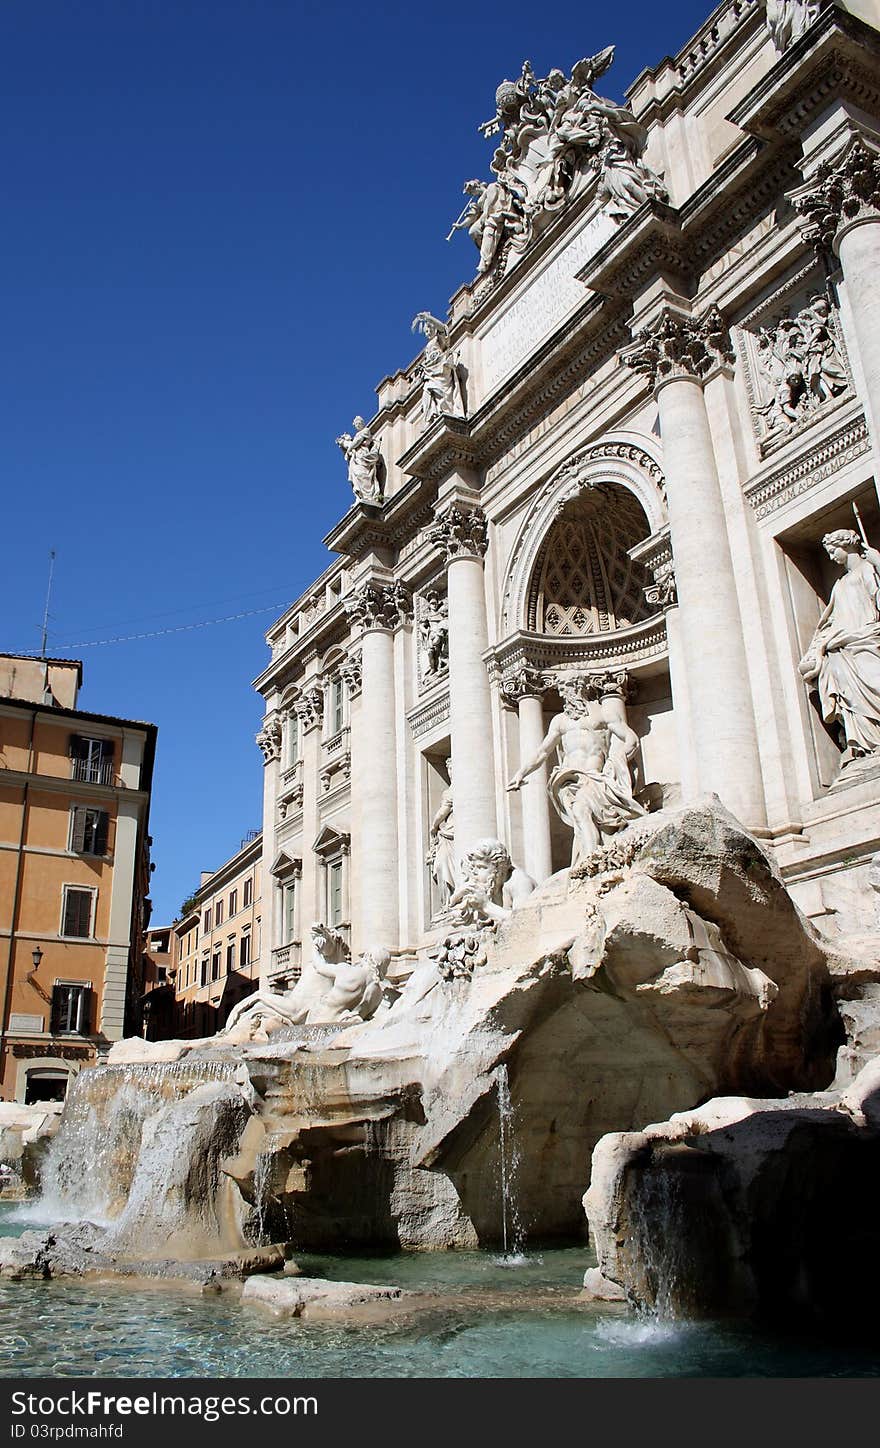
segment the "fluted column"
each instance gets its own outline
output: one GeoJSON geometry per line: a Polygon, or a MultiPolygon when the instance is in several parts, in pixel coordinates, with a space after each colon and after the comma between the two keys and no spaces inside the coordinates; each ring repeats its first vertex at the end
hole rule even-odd
{"type": "Polygon", "coordinates": [[[399,947],[399,854],[396,722],[393,631],[411,614],[410,593],[397,583],[368,582],[355,591],[345,603],[350,620],[361,629],[359,671],[360,693],[359,716],[351,737],[352,825],[351,891],[352,895],[352,953],[371,946],[399,947]]]}
{"type": "MultiPolygon", "coordinates": [[[[526,779],[521,789],[524,861],[525,870],[539,883],[552,874],[552,860],[549,799],[547,789],[549,771],[546,762],[526,779]]],[[[519,725],[519,768],[523,767],[536,753],[544,737],[543,696],[546,684],[542,674],[537,670],[525,666],[505,673],[501,681],[501,694],[506,704],[517,709],[519,725]]]]}
{"type": "Polygon", "coordinates": [[[875,446],[880,446],[880,153],[858,136],[852,136],[837,156],[820,164],[810,182],[790,194],[789,199],[804,219],[804,236],[819,249],[838,255],[850,304],[853,330],[864,379],[866,412],[873,431],[875,446]]]}
{"type": "Polygon", "coordinates": [[[272,959],[272,951],[278,945],[276,899],[277,885],[269,870],[276,854],[275,839],[278,781],[283,731],[282,716],[274,710],[266,716],[256,739],[264,760],[261,873],[263,897],[259,966],[260,986],[266,988],[272,959]]]}
{"type": "Polygon", "coordinates": [[[443,551],[448,566],[449,683],[453,805],[456,856],[460,860],[478,839],[496,836],[495,773],[490,685],[483,656],[488,646],[483,564],[487,543],[486,517],[477,506],[461,507],[456,503],[437,511],[430,538],[443,551]]]}
{"type": "Polygon", "coordinates": [[[320,727],[323,720],[324,694],[316,679],[303,692],[294,707],[300,723],[303,791],[302,810],[303,864],[300,892],[301,915],[300,920],[301,932],[306,934],[314,922],[326,923],[326,913],[320,865],[311,847],[319,831],[319,807],[318,800],[321,744],[320,739],[320,727]]]}
{"type": "Polygon", "coordinates": [[[659,409],[671,541],[680,610],[682,648],[690,704],[698,790],[715,792],[745,825],[762,826],[766,818],[754,712],[752,705],[745,646],[719,480],[702,382],[716,367],[732,360],[726,326],[715,308],[700,320],[666,305],[651,326],[641,331],[622,353],[624,363],[651,376],[659,409]]]}

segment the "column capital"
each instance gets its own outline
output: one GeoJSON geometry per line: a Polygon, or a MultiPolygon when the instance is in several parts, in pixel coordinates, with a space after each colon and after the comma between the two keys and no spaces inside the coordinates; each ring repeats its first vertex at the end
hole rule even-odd
{"type": "Polygon", "coordinates": [[[303,693],[294,706],[295,713],[301,722],[304,731],[308,731],[321,723],[323,719],[324,709],[324,693],[320,687],[315,686],[303,693]]]}
{"type": "Polygon", "coordinates": [[[412,597],[409,589],[398,582],[385,583],[374,581],[368,581],[348,595],[344,601],[345,611],[351,624],[366,632],[375,630],[392,631],[412,616],[412,597]]]}
{"type": "Polygon", "coordinates": [[[455,502],[435,512],[435,521],[428,531],[428,539],[442,551],[448,563],[459,557],[483,558],[488,545],[486,513],[478,506],[462,507],[455,502]]]}
{"type": "Polygon", "coordinates": [[[547,681],[555,684],[564,703],[582,704],[583,702],[611,697],[618,697],[626,701],[633,692],[633,683],[627,670],[612,670],[597,672],[575,669],[564,669],[547,681]]]}
{"type": "Polygon", "coordinates": [[[619,356],[624,365],[649,376],[655,391],[667,382],[687,378],[703,382],[717,367],[733,365],[735,358],[728,327],[718,308],[713,306],[700,318],[665,305],[650,324],[636,332],[632,343],[620,350],[619,356]]]}
{"type": "Polygon", "coordinates": [[[340,669],[340,675],[346,684],[350,698],[356,698],[362,691],[362,654],[360,650],[354,650],[342,665],[340,669]]]}
{"type": "Polygon", "coordinates": [[[853,225],[868,221],[880,221],[880,154],[859,135],[854,135],[837,155],[820,163],[811,179],[803,186],[788,193],[787,198],[800,216],[804,239],[820,250],[836,253],[842,234],[853,225]]]}
{"type": "Polygon", "coordinates": [[[282,741],[282,726],[280,717],[277,713],[268,717],[255,737],[256,742],[263,754],[264,761],[266,765],[280,758],[282,741]]]}
{"type": "Polygon", "coordinates": [[[542,672],[526,664],[506,670],[501,676],[499,682],[499,690],[503,704],[510,708],[516,708],[523,698],[533,698],[542,699],[548,687],[548,681],[542,672]]]}

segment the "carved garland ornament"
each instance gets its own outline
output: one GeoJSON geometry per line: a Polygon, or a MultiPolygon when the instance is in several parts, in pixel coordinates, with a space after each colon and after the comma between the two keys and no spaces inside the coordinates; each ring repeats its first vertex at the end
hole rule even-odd
{"type": "Polygon", "coordinates": [[[700,319],[665,307],[653,323],[636,334],[632,344],[622,349],[619,355],[625,366],[649,376],[655,388],[667,381],[688,378],[702,380],[717,366],[734,364],[735,356],[728,328],[718,308],[713,306],[700,319]]]}
{"type": "Polygon", "coordinates": [[[820,249],[832,251],[839,231],[848,223],[873,217],[880,218],[880,155],[856,136],[838,157],[821,163],[808,185],[789,193],[788,199],[804,219],[803,230],[804,239],[820,249]]]}

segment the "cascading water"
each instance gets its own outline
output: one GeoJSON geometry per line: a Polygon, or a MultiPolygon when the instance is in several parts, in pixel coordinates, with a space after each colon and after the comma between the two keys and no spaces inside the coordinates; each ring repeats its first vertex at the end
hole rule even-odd
{"type": "Polygon", "coordinates": [[[42,1170],[40,1197],[20,1210],[19,1216],[35,1223],[90,1222],[107,1227],[118,1218],[127,1201],[138,1162],[146,1120],[169,1103],[180,1099],[201,1084],[234,1080],[235,1063],[209,1059],[145,1065],[99,1066],[84,1069],[70,1088],[59,1128],[49,1147],[42,1170]]]}
{"type": "Polygon", "coordinates": [[[499,1115],[499,1147],[503,1256],[504,1262],[513,1263],[523,1260],[522,1247],[524,1232],[517,1212],[515,1191],[517,1173],[519,1165],[519,1153],[514,1134],[514,1111],[511,1097],[507,1065],[503,1063],[496,1070],[496,1085],[499,1115]]]}

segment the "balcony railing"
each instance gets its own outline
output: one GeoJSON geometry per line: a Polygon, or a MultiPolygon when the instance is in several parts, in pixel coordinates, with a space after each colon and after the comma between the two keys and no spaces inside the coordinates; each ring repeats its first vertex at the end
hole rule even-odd
{"type": "Polygon", "coordinates": [[[302,948],[300,942],[292,942],[272,950],[272,962],[268,980],[273,984],[287,979],[295,981],[300,978],[302,966],[302,948]]]}
{"type": "Polygon", "coordinates": [[[72,762],[73,767],[72,776],[74,780],[95,784],[114,785],[113,759],[96,759],[74,758],[72,762]]]}

